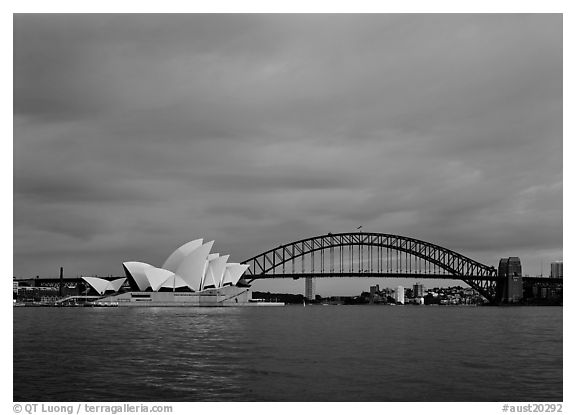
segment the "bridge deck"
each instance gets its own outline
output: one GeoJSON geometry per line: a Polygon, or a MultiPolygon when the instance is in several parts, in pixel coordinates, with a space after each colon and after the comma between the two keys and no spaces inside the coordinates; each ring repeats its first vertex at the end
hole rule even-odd
{"type": "Polygon", "coordinates": [[[458,280],[467,279],[495,281],[501,278],[496,276],[481,276],[473,275],[461,276],[449,274],[436,274],[414,273],[384,273],[362,272],[345,272],[341,273],[337,272],[323,272],[319,273],[270,273],[254,275],[244,275],[243,278],[248,280],[261,279],[288,278],[296,279],[309,277],[318,278],[400,278],[423,279],[454,279],[458,280]]]}
{"type": "MultiPolygon", "coordinates": [[[[376,273],[367,271],[365,272],[341,272],[301,273],[270,273],[254,275],[244,275],[242,279],[249,280],[283,278],[291,278],[296,279],[309,277],[318,278],[399,278],[422,279],[444,279],[467,280],[497,281],[506,277],[491,276],[469,275],[437,274],[413,273],[376,273]]],[[[536,282],[561,283],[563,280],[559,278],[537,277],[523,277],[523,281],[536,282]]]]}

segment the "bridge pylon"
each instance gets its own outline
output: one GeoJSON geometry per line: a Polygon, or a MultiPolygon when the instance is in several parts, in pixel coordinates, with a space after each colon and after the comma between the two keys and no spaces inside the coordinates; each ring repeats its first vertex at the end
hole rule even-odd
{"type": "Polygon", "coordinates": [[[499,279],[496,286],[496,303],[517,303],[522,301],[524,295],[523,290],[522,268],[520,259],[517,257],[511,257],[507,258],[502,258],[499,263],[498,270],[498,275],[499,279]]]}

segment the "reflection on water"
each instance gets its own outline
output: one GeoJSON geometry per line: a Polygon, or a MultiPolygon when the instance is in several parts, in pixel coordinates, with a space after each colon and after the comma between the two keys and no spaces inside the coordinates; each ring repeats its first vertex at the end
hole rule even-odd
{"type": "Polygon", "coordinates": [[[27,401],[404,401],[562,401],[562,309],[555,307],[402,307],[368,306],[294,307],[278,308],[14,308],[14,400],[27,401]]]}

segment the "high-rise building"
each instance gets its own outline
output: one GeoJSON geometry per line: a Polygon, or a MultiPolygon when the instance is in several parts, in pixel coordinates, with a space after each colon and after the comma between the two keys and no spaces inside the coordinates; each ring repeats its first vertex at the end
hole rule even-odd
{"type": "Polygon", "coordinates": [[[421,284],[418,283],[413,285],[413,294],[415,298],[422,297],[424,296],[424,288],[422,284],[421,284]]]}
{"type": "Polygon", "coordinates": [[[556,261],[551,263],[551,270],[550,277],[553,278],[563,278],[563,261],[556,261]]]}
{"type": "Polygon", "coordinates": [[[405,301],[404,296],[404,287],[402,286],[398,286],[396,291],[395,296],[396,303],[399,303],[404,304],[405,301]]]}
{"type": "Polygon", "coordinates": [[[315,298],[315,282],[314,278],[310,277],[306,277],[305,280],[305,297],[309,300],[314,300],[315,298]]]}

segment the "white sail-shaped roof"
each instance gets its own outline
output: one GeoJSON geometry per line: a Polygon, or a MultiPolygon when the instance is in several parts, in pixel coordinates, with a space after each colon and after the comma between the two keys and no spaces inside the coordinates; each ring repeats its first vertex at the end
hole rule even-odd
{"type": "Polygon", "coordinates": [[[227,261],[230,255],[226,255],[218,258],[210,262],[206,275],[203,287],[211,287],[217,288],[222,286],[222,281],[227,261]]]}
{"type": "Polygon", "coordinates": [[[186,282],[179,275],[173,274],[158,288],[177,289],[186,287],[190,288],[186,282]]]}
{"type": "Polygon", "coordinates": [[[230,270],[226,268],[222,279],[221,285],[222,287],[226,285],[232,285],[232,276],[230,270]]]}
{"type": "Polygon", "coordinates": [[[168,278],[175,274],[171,271],[160,268],[151,267],[145,271],[146,276],[149,282],[149,284],[153,291],[157,291],[168,278]]]}
{"type": "Polygon", "coordinates": [[[192,241],[185,244],[176,249],[167,259],[161,268],[171,271],[175,273],[181,264],[184,259],[195,250],[202,246],[203,239],[198,239],[193,241],[192,241]]]}
{"type": "Polygon", "coordinates": [[[81,277],[85,281],[101,295],[108,291],[112,291],[117,292],[126,280],[126,278],[120,278],[110,281],[102,278],[94,277],[81,277]]]}
{"type": "Polygon", "coordinates": [[[246,264],[233,263],[229,263],[231,264],[226,264],[225,269],[224,276],[222,280],[222,286],[227,285],[236,285],[242,275],[246,270],[250,266],[246,264]]]}
{"type": "Polygon", "coordinates": [[[124,267],[127,272],[127,277],[132,278],[138,287],[139,291],[144,291],[151,286],[146,275],[146,270],[153,267],[151,265],[141,262],[123,262],[124,267]]]}
{"type": "Polygon", "coordinates": [[[206,286],[211,287],[215,287],[213,283],[214,278],[212,274],[212,266],[211,268],[212,263],[220,257],[220,253],[213,253],[208,255],[207,259],[204,273],[201,284],[201,290],[205,289],[206,286]]]}
{"type": "Polygon", "coordinates": [[[122,286],[126,280],[128,278],[119,278],[111,281],[109,281],[110,287],[114,292],[117,292],[122,286]]]}
{"type": "Polygon", "coordinates": [[[200,291],[202,281],[206,268],[208,256],[213,245],[214,241],[210,241],[193,251],[183,260],[175,273],[182,277],[194,291],[200,291]]]}
{"type": "MultiPolygon", "coordinates": [[[[203,243],[203,239],[198,239],[182,245],[171,254],[164,263],[162,268],[156,268],[149,264],[141,262],[127,262],[123,263],[127,278],[132,288],[139,291],[167,289],[180,289],[185,288],[195,291],[199,291],[210,288],[220,288],[227,285],[236,285],[249,265],[236,263],[228,264],[229,255],[220,256],[218,253],[210,254],[214,241],[203,243]]],[[[109,290],[118,291],[126,279],[111,280],[106,286],[103,282],[94,282],[100,293],[109,290]]]]}
{"type": "Polygon", "coordinates": [[[103,295],[106,291],[109,285],[109,281],[106,280],[101,278],[93,277],[83,277],[81,278],[85,281],[101,295],[103,295]]]}

